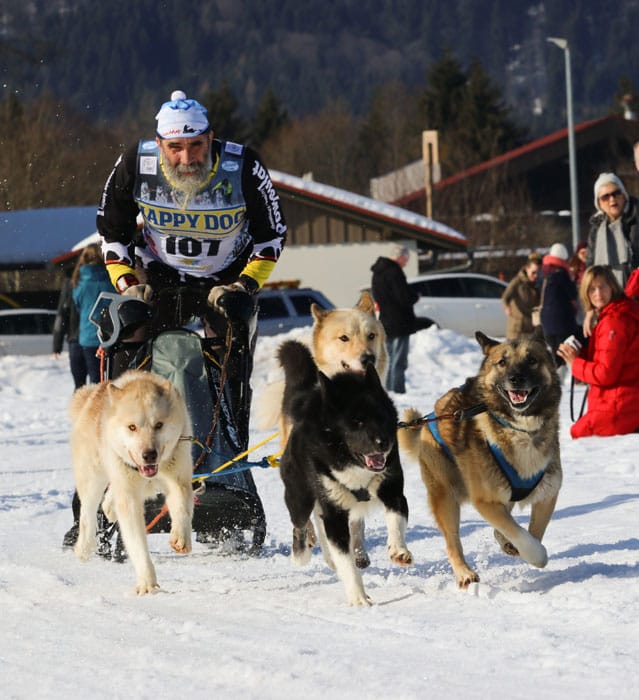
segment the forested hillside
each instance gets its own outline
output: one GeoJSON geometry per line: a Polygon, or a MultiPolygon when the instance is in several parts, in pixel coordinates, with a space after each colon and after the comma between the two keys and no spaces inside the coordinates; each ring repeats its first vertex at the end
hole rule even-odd
{"type": "Polygon", "coordinates": [[[428,68],[448,51],[466,68],[477,60],[502,91],[506,101],[532,134],[543,133],[565,124],[564,53],[546,41],[548,35],[568,38],[572,55],[575,110],[577,120],[600,115],[616,105],[619,92],[639,86],[638,1],[621,0],[612,6],[599,0],[555,0],[535,3],[530,0],[303,0],[208,0],[187,4],[179,0],[32,0],[28,3],[0,0],[0,65],[3,89],[30,99],[48,91],[94,119],[104,119],[151,110],[178,85],[193,94],[218,89],[226,81],[246,118],[252,116],[269,87],[291,116],[303,117],[340,102],[355,116],[366,113],[375,88],[398,81],[411,90],[423,84],[428,68]]]}

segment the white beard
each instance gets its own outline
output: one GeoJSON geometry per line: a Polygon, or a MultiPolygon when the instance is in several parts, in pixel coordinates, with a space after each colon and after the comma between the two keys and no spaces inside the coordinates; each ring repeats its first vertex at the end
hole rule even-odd
{"type": "Polygon", "coordinates": [[[179,164],[175,166],[170,165],[165,159],[163,153],[161,156],[163,168],[171,185],[173,197],[176,204],[182,209],[187,209],[194,195],[199,191],[209,178],[212,166],[212,161],[210,151],[203,163],[188,166],[179,164]]]}

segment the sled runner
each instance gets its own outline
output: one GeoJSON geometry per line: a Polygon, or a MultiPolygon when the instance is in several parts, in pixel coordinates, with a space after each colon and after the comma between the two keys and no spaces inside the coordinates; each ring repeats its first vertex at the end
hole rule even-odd
{"type": "MultiPolygon", "coordinates": [[[[235,548],[247,547],[251,553],[259,552],[266,533],[265,514],[250,469],[236,466],[231,470],[211,473],[248,448],[251,393],[250,380],[256,325],[256,305],[251,298],[252,308],[227,309],[227,322],[217,324],[215,337],[204,337],[193,328],[199,323],[192,311],[202,308],[206,298],[197,290],[178,288],[161,292],[154,308],[141,300],[116,294],[101,293],[91,314],[91,319],[98,325],[101,344],[105,354],[105,377],[109,379],[119,375],[124,369],[143,369],[155,372],[173,382],[183,395],[193,424],[194,498],[193,529],[199,542],[228,543],[235,548]],[[135,342],[134,337],[144,325],[149,339],[135,342]],[[155,323],[160,308],[162,325],[155,323]]],[[[146,505],[147,532],[169,532],[170,516],[163,510],[164,498],[160,496],[146,505]]]]}

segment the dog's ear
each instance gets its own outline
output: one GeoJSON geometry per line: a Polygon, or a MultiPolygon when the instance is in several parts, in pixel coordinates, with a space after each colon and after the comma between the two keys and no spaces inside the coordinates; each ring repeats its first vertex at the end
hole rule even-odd
{"type": "Polygon", "coordinates": [[[499,341],[490,338],[480,331],[476,331],[475,337],[481,348],[484,354],[487,355],[490,349],[495,346],[499,344],[499,341]]]}
{"type": "Polygon", "coordinates": [[[312,316],[314,317],[315,321],[319,321],[325,317],[329,312],[328,310],[324,310],[315,303],[312,303],[310,308],[312,316]]]}
{"type": "Polygon", "coordinates": [[[373,299],[371,295],[368,291],[362,291],[358,303],[355,308],[356,308],[365,313],[374,314],[375,307],[373,299]]]}
{"type": "Polygon", "coordinates": [[[332,395],[332,382],[330,378],[320,370],[317,374],[318,377],[320,390],[323,400],[330,402],[332,395]]]}
{"type": "Polygon", "coordinates": [[[114,384],[115,383],[111,382],[107,382],[106,389],[106,396],[109,401],[116,399],[116,394],[122,391],[122,389],[114,384]]]}
{"type": "Polygon", "coordinates": [[[176,397],[181,400],[182,394],[176,385],[170,380],[166,379],[161,386],[162,390],[166,392],[170,397],[176,397]]]}
{"type": "Polygon", "coordinates": [[[541,342],[545,344],[546,340],[542,325],[539,325],[534,327],[532,338],[537,341],[541,342]]]}

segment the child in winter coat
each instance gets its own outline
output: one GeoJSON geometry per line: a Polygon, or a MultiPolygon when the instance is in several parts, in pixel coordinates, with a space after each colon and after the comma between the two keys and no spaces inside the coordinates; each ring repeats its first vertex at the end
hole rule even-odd
{"type": "Polygon", "coordinates": [[[101,250],[99,244],[90,244],[82,251],[71,279],[72,287],[72,296],[78,312],[79,322],[79,329],[78,340],[84,359],[88,376],[91,383],[100,383],[100,361],[96,355],[99,345],[96,326],[88,319],[97,298],[101,292],[115,292],[103,261],[101,250]]]}

